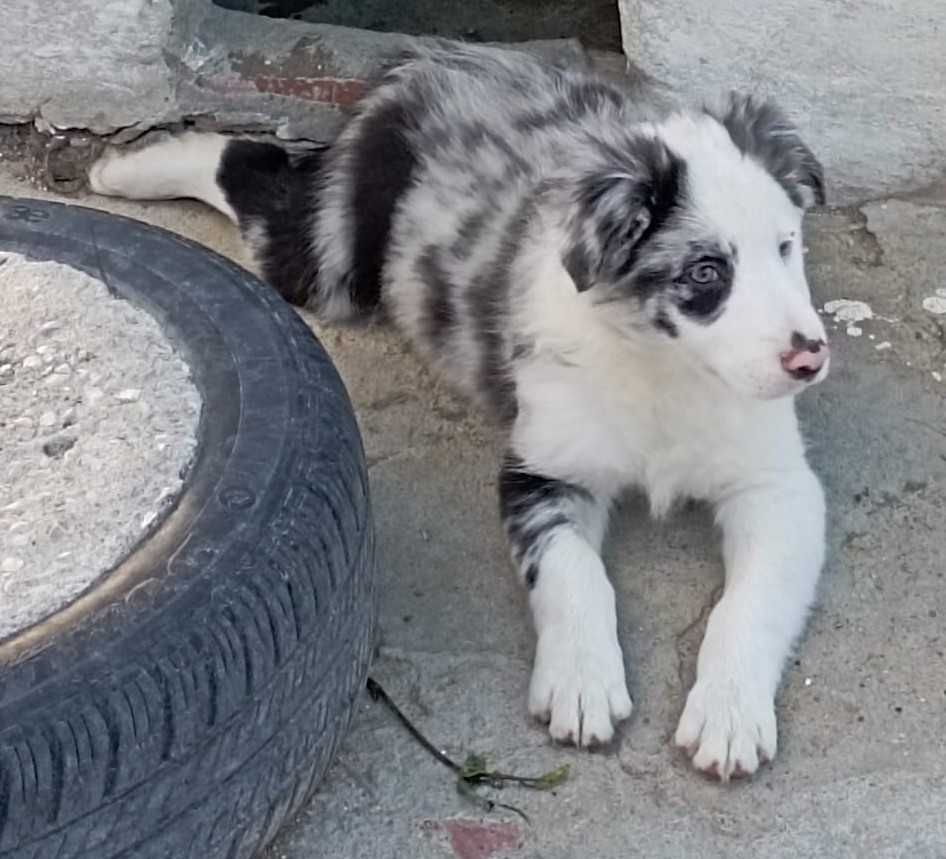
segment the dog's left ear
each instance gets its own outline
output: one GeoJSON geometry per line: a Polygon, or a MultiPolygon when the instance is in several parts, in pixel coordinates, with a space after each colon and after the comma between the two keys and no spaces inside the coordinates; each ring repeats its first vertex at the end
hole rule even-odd
{"type": "Polygon", "coordinates": [[[709,111],[727,130],[735,145],[747,155],[759,161],[784,189],[795,205],[804,208],[825,203],[823,167],[801,138],[797,129],[773,103],[749,96],[732,93],[723,112],[709,111]]]}
{"type": "Polygon", "coordinates": [[[685,164],[660,141],[644,136],[631,139],[621,149],[602,147],[600,161],[571,184],[567,205],[569,213],[568,237],[562,260],[578,291],[584,291],[597,284],[614,284],[622,282],[632,271],[642,244],[661,227],[675,209],[685,180],[685,164]]]}

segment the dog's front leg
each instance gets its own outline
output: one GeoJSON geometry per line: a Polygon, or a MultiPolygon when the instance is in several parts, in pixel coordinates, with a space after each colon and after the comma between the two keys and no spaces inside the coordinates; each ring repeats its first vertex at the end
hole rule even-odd
{"type": "Polygon", "coordinates": [[[825,509],[823,491],[815,476],[803,462],[796,471],[776,476],[767,483],[735,492],[718,501],[717,519],[722,527],[726,581],[723,596],[711,613],[698,658],[696,683],[690,692],[676,734],[676,743],[690,752],[696,767],[727,781],[730,777],[754,773],[761,761],[774,758],[778,742],[774,698],[785,660],[803,627],[824,559],[824,529],[825,509]]]}
{"type": "Polygon", "coordinates": [[[502,469],[499,482],[501,515],[520,574],[530,589],[530,603],[537,635],[536,654],[529,695],[529,710],[534,716],[549,723],[551,737],[586,747],[611,740],[615,723],[630,716],[632,705],[627,691],[624,665],[618,637],[614,592],[598,552],[606,524],[608,501],[584,487],[545,476],[511,455],[502,469]]]}

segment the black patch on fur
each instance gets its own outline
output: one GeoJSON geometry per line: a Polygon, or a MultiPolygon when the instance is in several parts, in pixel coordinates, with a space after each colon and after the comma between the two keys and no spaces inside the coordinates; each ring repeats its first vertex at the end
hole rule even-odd
{"type": "Polygon", "coordinates": [[[450,248],[451,255],[458,260],[466,260],[474,248],[490,217],[495,215],[495,209],[485,207],[474,211],[463,220],[458,227],[456,236],[450,248]]]}
{"type": "Polygon", "coordinates": [[[732,93],[726,111],[721,115],[707,111],[725,127],[734,143],[742,152],[760,162],[782,187],[796,206],[804,207],[806,203],[801,189],[807,188],[816,205],[824,205],[826,200],[822,165],[802,140],[797,129],[773,103],[732,93]]]}
{"type": "Polygon", "coordinates": [[[583,240],[576,240],[563,256],[563,265],[580,292],[588,288],[592,269],[591,256],[583,240]]]}
{"type": "Polygon", "coordinates": [[[679,336],[679,330],[676,324],[668,316],[665,309],[661,308],[658,311],[653,320],[653,324],[658,330],[662,331],[670,337],[675,338],[679,336]]]}
{"type": "Polygon", "coordinates": [[[361,125],[358,137],[353,146],[351,174],[354,179],[352,207],[355,229],[353,252],[354,268],[349,288],[353,305],[360,310],[371,310],[379,304],[381,292],[381,275],[395,207],[413,182],[417,159],[406,135],[411,123],[411,108],[403,102],[392,102],[369,114],[361,125]]]}
{"type": "Polygon", "coordinates": [[[515,386],[506,357],[506,345],[503,333],[508,326],[505,319],[509,312],[510,294],[514,286],[511,280],[513,263],[520,250],[534,206],[533,200],[527,200],[509,219],[496,255],[477,275],[470,284],[468,294],[474,328],[479,344],[480,360],[478,388],[485,393],[495,415],[505,425],[513,422],[517,413],[515,386]]]}
{"type": "Polygon", "coordinates": [[[443,348],[456,321],[456,315],[451,299],[453,289],[440,260],[440,251],[437,245],[428,245],[417,260],[416,268],[418,277],[424,282],[427,291],[425,301],[425,325],[427,337],[434,348],[438,350],[443,348]]]}
{"type": "Polygon", "coordinates": [[[524,575],[529,588],[534,587],[538,574],[538,564],[543,544],[557,528],[566,527],[574,521],[574,505],[576,501],[591,503],[594,497],[582,487],[529,471],[518,457],[510,454],[506,457],[500,472],[498,486],[500,513],[515,559],[519,563],[529,559],[524,575]]]}
{"type": "Polygon", "coordinates": [[[242,232],[259,229],[263,245],[255,247],[264,278],[290,303],[302,306],[311,298],[317,288],[317,263],[311,248],[310,234],[316,195],[316,180],[324,150],[294,158],[278,145],[254,141],[232,140],[226,145],[215,177],[228,202],[236,212],[242,232]]]}
{"type": "Polygon", "coordinates": [[[670,266],[652,265],[639,268],[635,273],[633,283],[633,291],[642,303],[668,288],[672,283],[674,274],[670,266]]]}
{"type": "Polygon", "coordinates": [[[708,324],[718,318],[726,299],[731,291],[731,280],[712,287],[696,290],[686,297],[676,302],[677,306],[682,313],[700,323],[708,324]]]}
{"type": "Polygon", "coordinates": [[[693,244],[692,255],[688,259],[683,270],[675,281],[671,295],[680,312],[697,322],[704,324],[709,324],[719,318],[732,289],[734,273],[734,265],[730,257],[717,247],[703,244],[693,244]],[[697,266],[712,262],[719,273],[719,279],[710,283],[698,283],[688,276],[691,266],[697,266]]]}
{"type": "Polygon", "coordinates": [[[515,175],[530,175],[535,167],[521,155],[504,135],[495,131],[482,121],[476,120],[471,122],[456,129],[456,135],[463,145],[464,149],[471,152],[476,149],[486,146],[491,146],[502,153],[507,160],[507,170],[515,175]]]}
{"type": "Polygon", "coordinates": [[[536,110],[517,116],[512,125],[516,131],[530,133],[539,132],[551,127],[561,127],[571,122],[578,121],[591,113],[599,113],[608,108],[620,109],[626,99],[615,88],[603,81],[591,80],[584,80],[577,82],[571,82],[564,95],[560,98],[548,109],[536,110]]]}
{"type": "MultiPolygon", "coordinates": [[[[579,183],[576,198],[579,209],[572,246],[565,251],[566,265],[585,277],[575,283],[580,292],[601,283],[613,286],[627,281],[649,240],[664,228],[671,217],[684,203],[682,198],[686,175],[686,164],[661,142],[647,138],[635,138],[625,151],[605,150],[607,166],[585,176],[579,183]],[[585,254],[589,263],[585,270],[572,255],[580,244],[589,224],[597,245],[594,258],[589,248],[585,254]]],[[[643,298],[652,283],[645,278],[640,284],[635,277],[628,284],[643,298]]]]}

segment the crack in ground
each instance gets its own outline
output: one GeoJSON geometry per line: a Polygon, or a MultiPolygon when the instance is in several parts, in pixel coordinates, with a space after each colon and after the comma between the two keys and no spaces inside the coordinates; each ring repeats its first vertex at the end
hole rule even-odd
{"type": "MultiPolygon", "coordinates": [[[[681,692],[685,694],[695,679],[695,665],[692,672],[694,676],[688,678],[686,666],[689,660],[687,651],[690,646],[687,640],[698,628],[705,624],[711,611],[715,606],[722,594],[724,587],[721,583],[715,587],[707,601],[701,608],[697,616],[682,630],[674,635],[675,649],[677,660],[677,674],[681,692]]],[[[698,645],[692,650],[698,653],[698,645]]]]}

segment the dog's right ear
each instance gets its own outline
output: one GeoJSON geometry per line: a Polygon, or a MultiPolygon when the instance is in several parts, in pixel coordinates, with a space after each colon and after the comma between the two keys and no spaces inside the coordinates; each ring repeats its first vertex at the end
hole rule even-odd
{"type": "Polygon", "coordinates": [[[676,207],[684,184],[685,164],[659,140],[641,136],[620,152],[612,150],[606,151],[603,165],[579,177],[569,202],[568,237],[562,256],[564,266],[580,292],[599,284],[614,285],[630,275],[642,244],[661,227],[676,207]]]}
{"type": "Polygon", "coordinates": [[[823,205],[826,200],[822,165],[801,138],[799,131],[774,103],[749,96],[732,93],[723,112],[709,111],[727,130],[735,145],[748,156],[757,160],[779,183],[796,206],[804,209],[816,204],[823,205]]]}

